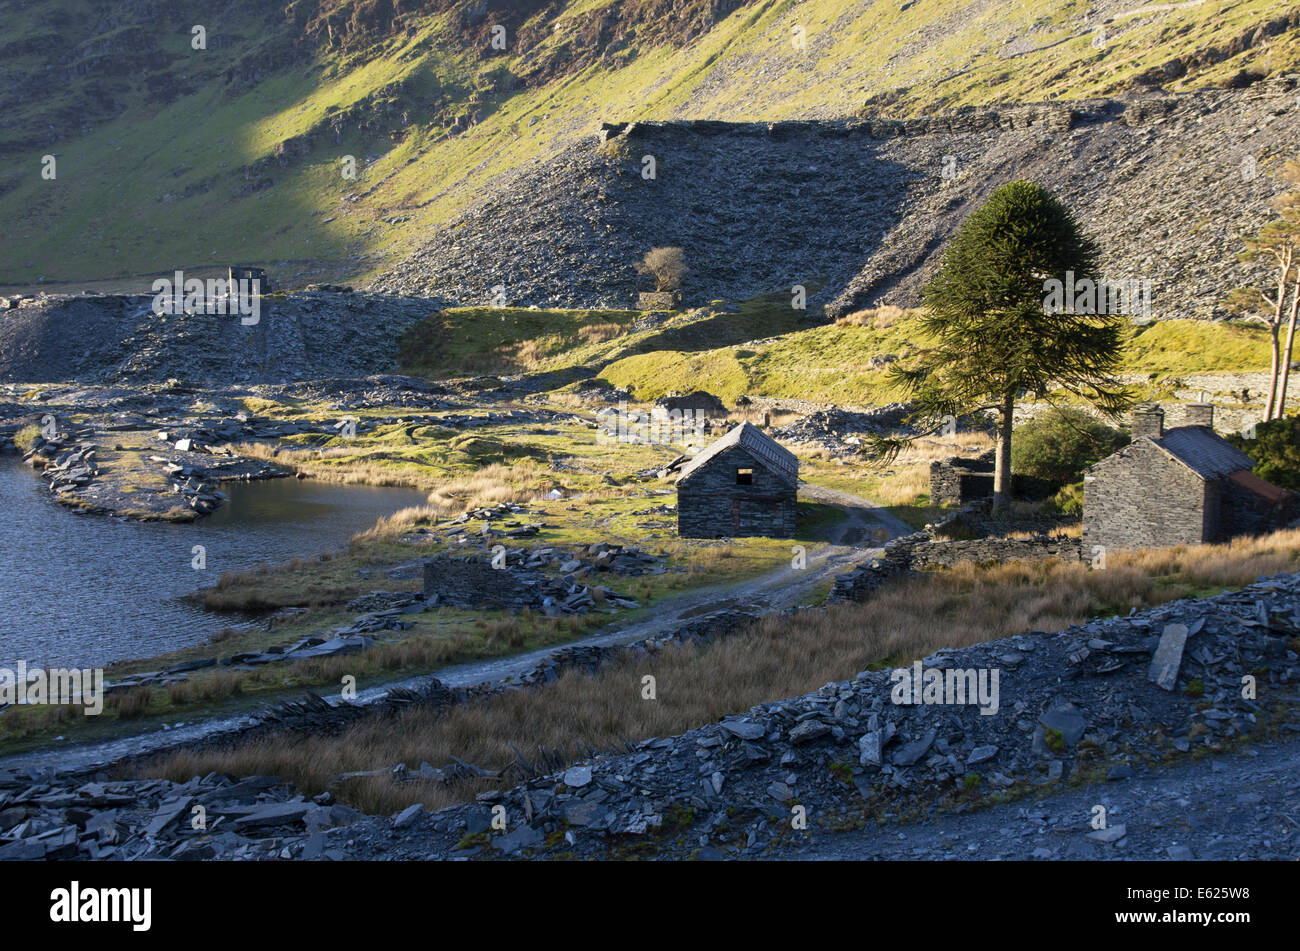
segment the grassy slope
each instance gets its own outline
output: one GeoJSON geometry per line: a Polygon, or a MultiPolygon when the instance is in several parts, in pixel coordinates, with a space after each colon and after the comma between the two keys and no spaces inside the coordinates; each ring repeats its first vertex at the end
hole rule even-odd
{"type": "MultiPolygon", "coordinates": [[[[638,399],[653,400],[671,390],[692,390],[706,384],[726,402],[741,394],[863,405],[886,403],[898,398],[887,388],[885,367],[873,369],[868,362],[872,356],[890,354],[904,359],[920,339],[913,317],[903,316],[884,328],[838,324],[799,330],[762,342],[695,352],[681,352],[668,349],[625,357],[606,366],[600,376],[616,386],[630,388],[638,399]]],[[[1162,322],[1143,328],[1132,328],[1122,372],[1148,376],[1154,385],[1171,376],[1193,373],[1261,372],[1268,368],[1267,332],[1260,326],[1179,320],[1162,322]]]]}
{"type": "MultiPolygon", "coordinates": [[[[427,232],[468,205],[488,182],[529,161],[549,155],[600,119],[694,117],[767,119],[855,113],[870,96],[894,94],[893,112],[905,114],[937,107],[1103,94],[1123,89],[1140,71],[1211,43],[1222,43],[1280,11],[1272,0],[1216,1],[1114,19],[1108,26],[1106,48],[1096,49],[1086,3],[1062,0],[1010,9],[980,1],[920,0],[904,10],[881,0],[766,0],[741,9],[685,49],[643,48],[621,69],[589,69],[537,88],[495,93],[492,78],[504,65],[521,73],[535,57],[476,58],[433,17],[361,54],[331,54],[315,67],[284,68],[242,95],[229,97],[212,78],[215,50],[202,63],[189,56],[182,36],[159,39],[178,76],[193,78],[197,91],[161,108],[129,96],[119,117],[83,136],[73,129],[52,151],[59,156],[59,177],[52,183],[38,178],[39,152],[14,156],[0,212],[8,226],[0,243],[0,281],[87,280],[239,260],[271,262],[287,280],[362,278],[417,245],[427,232]],[[486,117],[466,134],[451,138],[414,118],[395,142],[379,136],[318,145],[309,155],[266,171],[275,184],[243,197],[241,167],[269,157],[278,143],[313,130],[334,112],[388,91],[399,82],[416,103],[439,88],[458,102],[478,104],[486,117]],[[357,183],[341,179],[337,163],[344,154],[356,155],[364,168],[357,183]],[[1061,44],[1006,59],[1015,42],[1039,47],[1062,38],[1061,44]],[[808,48],[797,51],[789,40],[795,24],[805,28],[808,48]],[[207,190],[168,201],[188,187],[207,190]],[[342,197],[374,189],[353,203],[342,197]],[[410,220],[386,223],[396,213],[410,220]]],[[[1300,61],[1300,38],[1293,33],[1169,85],[1172,90],[1216,83],[1245,67],[1282,71],[1300,61]]],[[[545,46],[564,42],[568,20],[606,5],[598,0],[571,3],[545,46]]],[[[45,28],[41,4],[14,18],[13,36],[35,35],[45,28]]],[[[17,70],[36,61],[29,56],[12,60],[17,70]]]]}

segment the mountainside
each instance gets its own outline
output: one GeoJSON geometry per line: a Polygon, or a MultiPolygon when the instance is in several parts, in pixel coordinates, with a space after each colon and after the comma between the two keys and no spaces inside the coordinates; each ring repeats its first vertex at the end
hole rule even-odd
{"type": "Polygon", "coordinates": [[[507,182],[376,283],[376,288],[410,294],[441,293],[466,302],[487,302],[498,283],[512,305],[625,307],[652,285],[634,271],[634,263],[654,245],[679,245],[686,251],[688,304],[808,286],[810,305],[824,302],[833,316],[880,302],[912,307],[947,238],[992,191],[1015,178],[1032,178],[1059,193],[1104,250],[1102,274],[1113,282],[1151,281],[1150,317],[1224,317],[1223,294],[1255,271],[1236,261],[1242,235],[1255,232],[1284,184],[1277,173],[1300,135],[1300,82],[1283,76],[1245,90],[971,110],[903,121],[865,119],[750,123],[694,122],[618,124],[507,182]],[[646,155],[655,158],[655,179],[642,176],[646,155]]]}
{"type": "MultiPolygon", "coordinates": [[[[319,277],[354,281],[386,272],[517,175],[556,156],[563,167],[604,121],[841,119],[859,115],[907,117],[962,107],[1233,86],[1256,88],[1261,77],[1279,77],[1300,63],[1300,8],[1259,0],[1154,4],[1060,0],[1012,9],[989,2],[846,0],[682,0],[511,2],[500,0],[296,0],[287,4],[60,0],[3,0],[0,11],[7,33],[0,47],[0,152],[7,158],[0,176],[0,281],[19,285],[129,278],[234,261],[268,264],[290,286],[319,277]],[[342,174],[349,155],[357,162],[356,178],[342,174]]],[[[839,235],[824,271],[848,274],[850,250],[839,235]]],[[[1242,206],[1249,211],[1268,188],[1269,155],[1259,155],[1260,177],[1242,206]]],[[[929,158],[886,155],[883,159],[934,176],[929,158]]],[[[879,203],[895,206],[900,192],[885,173],[879,203]]],[[[847,240],[870,245],[881,239],[882,225],[847,240]]],[[[737,286],[750,280],[743,260],[734,266],[737,286]]]]}

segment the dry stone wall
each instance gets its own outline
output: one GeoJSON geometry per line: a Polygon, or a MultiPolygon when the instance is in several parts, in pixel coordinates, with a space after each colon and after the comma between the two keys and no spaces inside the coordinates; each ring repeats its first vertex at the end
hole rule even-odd
{"type": "Polygon", "coordinates": [[[1025,539],[1019,538],[993,537],[969,540],[948,540],[935,538],[940,525],[928,530],[897,538],[885,545],[881,556],[837,576],[829,598],[831,602],[867,600],[874,591],[887,581],[915,570],[952,567],[961,562],[980,564],[1052,558],[1073,561],[1080,558],[1080,542],[1075,538],[1045,535],[1025,539]]]}

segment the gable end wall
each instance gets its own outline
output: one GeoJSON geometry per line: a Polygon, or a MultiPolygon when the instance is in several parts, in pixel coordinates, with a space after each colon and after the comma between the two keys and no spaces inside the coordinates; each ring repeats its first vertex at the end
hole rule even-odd
{"type": "Polygon", "coordinates": [[[1213,537],[1217,514],[1217,498],[1198,475],[1150,442],[1140,440],[1099,463],[1088,473],[1095,478],[1084,485],[1083,558],[1092,559],[1096,545],[1108,551],[1200,543],[1213,537]]]}
{"type": "Polygon", "coordinates": [[[678,486],[678,534],[682,537],[709,538],[755,536],[786,538],[795,536],[796,490],[745,449],[737,446],[729,449],[710,460],[678,486]],[[753,484],[748,486],[737,485],[735,480],[738,467],[753,469],[753,484]]]}

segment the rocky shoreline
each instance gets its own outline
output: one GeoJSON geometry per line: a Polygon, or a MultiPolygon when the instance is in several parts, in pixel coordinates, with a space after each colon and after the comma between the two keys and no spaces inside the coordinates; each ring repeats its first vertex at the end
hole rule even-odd
{"type": "Polygon", "coordinates": [[[236,454],[231,447],[243,443],[303,444],[305,440],[328,441],[343,433],[364,434],[379,426],[405,423],[463,429],[505,421],[553,421],[567,417],[548,410],[481,410],[482,401],[456,397],[443,387],[412,378],[382,375],[364,378],[249,386],[188,385],[176,380],[138,387],[59,384],[34,389],[20,384],[0,384],[0,451],[15,448],[14,439],[26,427],[40,427],[22,458],[39,471],[49,484],[54,501],[85,513],[137,520],[192,521],[214,512],[226,499],[220,483],[281,478],[294,474],[281,466],[236,454]],[[316,421],[251,413],[244,406],[249,398],[317,403],[341,418],[316,421]],[[380,407],[410,407],[411,413],[360,417],[350,413],[380,407]]]}

